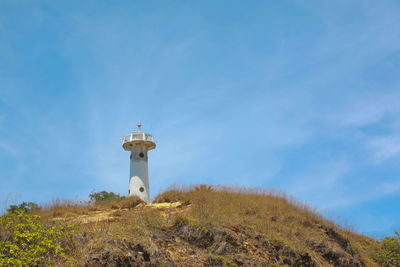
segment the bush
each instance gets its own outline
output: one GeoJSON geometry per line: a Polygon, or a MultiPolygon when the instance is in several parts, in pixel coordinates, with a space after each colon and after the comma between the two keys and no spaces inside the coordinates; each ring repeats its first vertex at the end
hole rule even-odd
{"type": "Polygon", "coordinates": [[[215,189],[210,185],[201,184],[196,186],[195,186],[194,190],[200,192],[215,192],[215,189]]]}
{"type": "Polygon", "coordinates": [[[18,211],[26,213],[31,213],[32,211],[40,209],[40,208],[36,203],[32,202],[22,202],[21,204],[17,205],[10,205],[10,206],[7,210],[8,213],[17,213],[18,211]]]}
{"type": "Polygon", "coordinates": [[[400,266],[400,234],[397,230],[394,237],[387,237],[380,241],[380,250],[377,255],[377,258],[379,262],[383,264],[383,266],[400,266]]]}
{"type": "Polygon", "coordinates": [[[49,265],[54,264],[55,260],[66,257],[64,253],[74,248],[76,242],[74,238],[77,230],[74,226],[70,225],[66,227],[59,225],[55,225],[47,227],[40,222],[40,216],[27,214],[19,210],[6,214],[0,218],[0,266],[28,266],[49,265]]]}
{"type": "Polygon", "coordinates": [[[119,200],[120,200],[126,197],[122,196],[120,196],[120,195],[113,192],[101,191],[99,192],[91,192],[91,194],[89,196],[90,200],[93,202],[97,203],[102,201],[119,200]]]}
{"type": "Polygon", "coordinates": [[[130,209],[134,208],[138,205],[145,202],[143,200],[136,196],[130,196],[132,197],[129,197],[122,199],[121,203],[120,201],[121,208],[126,208],[130,209]]]}
{"type": "Polygon", "coordinates": [[[167,202],[171,203],[173,202],[180,201],[185,202],[183,199],[184,195],[185,194],[177,190],[169,190],[171,191],[167,191],[157,196],[153,202],[154,203],[160,203],[167,202]]]}

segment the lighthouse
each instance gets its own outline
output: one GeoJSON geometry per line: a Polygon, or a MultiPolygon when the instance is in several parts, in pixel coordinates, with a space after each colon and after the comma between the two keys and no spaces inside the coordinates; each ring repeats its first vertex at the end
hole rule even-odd
{"type": "Polygon", "coordinates": [[[133,132],[123,138],[123,149],[130,152],[130,172],[129,187],[128,196],[137,196],[146,202],[150,202],[149,182],[148,171],[148,151],[156,148],[153,136],[147,133],[141,132],[141,124],[139,120],[138,126],[138,130],[135,132],[133,132]]]}

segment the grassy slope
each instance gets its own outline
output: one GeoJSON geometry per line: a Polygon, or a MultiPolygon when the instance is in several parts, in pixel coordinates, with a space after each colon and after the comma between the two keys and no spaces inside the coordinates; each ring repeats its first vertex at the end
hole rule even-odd
{"type": "Polygon", "coordinates": [[[263,234],[270,240],[277,240],[299,251],[307,252],[315,257],[318,262],[325,263],[324,259],[313,250],[312,244],[326,244],[333,249],[341,250],[340,243],[336,239],[348,240],[355,254],[360,257],[367,266],[377,266],[373,259],[376,252],[378,242],[373,239],[339,227],[332,222],[325,219],[307,206],[288,197],[284,194],[279,194],[267,191],[236,188],[221,187],[216,190],[205,186],[194,188],[186,188],[171,190],[162,194],[156,198],[155,202],[173,201],[178,200],[195,204],[190,215],[197,223],[218,225],[231,224],[249,227],[263,234]]]}
{"type": "Polygon", "coordinates": [[[286,261],[280,253],[290,254],[293,258],[308,255],[317,266],[328,266],[339,265],[341,261],[344,266],[378,266],[373,259],[379,243],[375,240],[341,228],[317,214],[311,209],[283,195],[264,191],[235,188],[200,186],[189,188],[177,188],[169,190],[157,197],[154,202],[170,202],[179,201],[183,203],[183,208],[163,210],[136,206],[140,202],[134,198],[94,205],[67,203],[54,203],[38,213],[47,222],[58,220],[81,224],[80,233],[80,241],[74,254],[70,255],[65,265],[77,264],[82,265],[92,258],[101,261],[116,261],[106,255],[125,255],[126,259],[141,261],[145,260],[146,253],[151,255],[153,263],[168,266],[174,263],[180,265],[225,265],[256,261],[279,265],[295,265],[290,259],[286,261]],[[100,222],[81,219],[90,216],[102,216],[107,219],[100,222]],[[275,255],[269,254],[269,250],[274,250],[275,255]]]}

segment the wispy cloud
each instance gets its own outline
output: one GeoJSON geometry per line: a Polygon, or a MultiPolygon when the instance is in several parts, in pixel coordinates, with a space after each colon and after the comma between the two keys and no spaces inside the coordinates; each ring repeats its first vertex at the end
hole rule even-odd
{"type": "Polygon", "coordinates": [[[300,175],[293,177],[293,181],[291,186],[288,189],[290,193],[300,197],[309,201],[313,201],[321,203],[327,203],[337,198],[337,194],[343,190],[342,186],[345,184],[344,178],[351,167],[351,163],[346,159],[342,158],[323,163],[316,164],[310,168],[303,171],[300,175]]]}
{"type": "Polygon", "coordinates": [[[248,16],[243,11],[248,5],[230,5],[222,17],[218,16],[214,4],[207,1],[194,13],[191,5],[159,6],[155,8],[146,2],[133,2],[122,6],[76,5],[62,6],[56,3],[23,8],[16,5],[0,19],[0,53],[3,59],[0,63],[0,112],[10,115],[0,120],[0,156],[13,162],[2,171],[4,188],[22,191],[31,198],[44,199],[54,196],[86,195],[93,188],[126,193],[129,175],[129,153],[122,151],[120,137],[134,130],[138,120],[143,121],[143,129],[155,136],[158,148],[150,153],[150,178],[153,188],[165,187],[174,182],[238,183],[248,186],[276,186],[322,207],[336,209],[357,205],[398,193],[398,185],[394,181],[398,174],[398,165],[391,163],[400,156],[400,119],[398,60],[400,29],[398,6],[371,1],[367,3],[346,1],[298,3],[293,6],[261,4],[248,16]]]}
{"type": "Polygon", "coordinates": [[[394,194],[400,192],[400,182],[394,183],[396,182],[383,182],[379,187],[379,193],[384,194],[382,195],[387,195],[394,194]]]}
{"type": "Polygon", "coordinates": [[[366,97],[355,99],[350,103],[342,110],[338,112],[334,113],[334,119],[339,127],[359,127],[375,123],[385,117],[383,116],[394,114],[400,118],[400,91],[393,91],[395,92],[383,93],[376,92],[372,93],[368,93],[366,97]]]}
{"type": "Polygon", "coordinates": [[[18,156],[20,153],[20,151],[11,143],[5,140],[0,140],[0,150],[2,150],[6,152],[10,155],[14,157],[18,156]]]}
{"type": "Polygon", "coordinates": [[[356,194],[352,194],[349,192],[345,195],[338,195],[337,198],[330,202],[327,202],[326,205],[323,205],[322,208],[327,209],[337,209],[343,207],[349,208],[350,207],[355,206],[362,203],[366,203],[374,200],[379,199],[393,195],[397,194],[400,190],[400,183],[386,182],[382,182],[370,187],[368,191],[359,192],[356,194]]]}
{"type": "Polygon", "coordinates": [[[389,159],[400,156],[400,132],[399,135],[394,135],[378,137],[370,138],[367,145],[371,148],[373,154],[373,158],[379,163],[380,163],[388,159],[389,159]]]}

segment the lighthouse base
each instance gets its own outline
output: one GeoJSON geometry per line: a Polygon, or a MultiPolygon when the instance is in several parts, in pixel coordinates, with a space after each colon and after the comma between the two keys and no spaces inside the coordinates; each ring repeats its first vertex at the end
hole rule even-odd
{"type": "Polygon", "coordinates": [[[144,202],[149,203],[150,201],[149,193],[147,187],[143,181],[137,176],[132,176],[134,177],[131,177],[129,185],[129,196],[136,196],[142,199],[144,202]]]}

